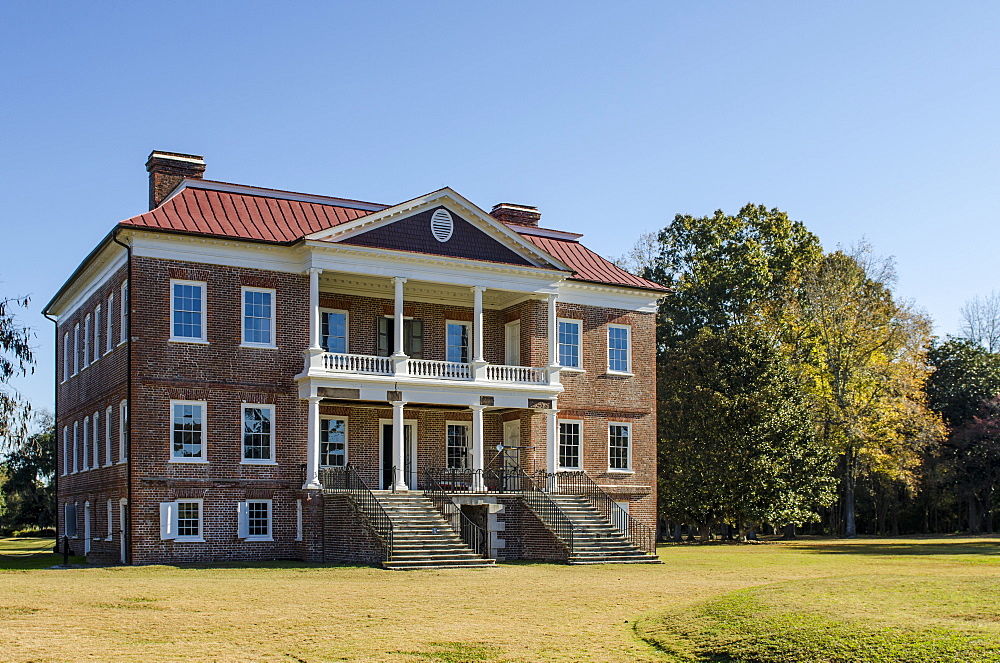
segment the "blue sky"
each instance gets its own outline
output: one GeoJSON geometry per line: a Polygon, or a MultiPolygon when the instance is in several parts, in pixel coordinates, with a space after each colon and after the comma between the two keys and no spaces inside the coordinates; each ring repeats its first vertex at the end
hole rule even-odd
{"type": "Polygon", "coordinates": [[[399,2],[6,3],[0,15],[0,225],[0,295],[33,294],[23,320],[37,329],[38,375],[16,384],[37,405],[52,407],[53,330],[38,311],[115,221],[146,211],[145,158],[154,149],[203,154],[212,179],[391,203],[449,185],[486,209],[500,201],[538,205],[546,226],[585,232],[584,242],[605,255],[621,255],[641,232],[662,228],[677,213],[735,212],[746,201],[779,207],[815,231],[827,249],[866,237],[878,252],[897,257],[900,295],[928,311],[941,334],[957,331],[962,302],[996,288],[995,219],[1000,203],[1000,38],[1000,4],[983,2],[728,2],[399,2]]]}

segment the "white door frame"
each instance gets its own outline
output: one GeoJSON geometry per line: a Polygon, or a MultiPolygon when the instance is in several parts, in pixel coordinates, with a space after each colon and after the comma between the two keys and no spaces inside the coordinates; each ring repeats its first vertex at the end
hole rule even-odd
{"type": "MultiPolygon", "coordinates": [[[[408,452],[411,461],[412,471],[408,472],[404,468],[404,477],[408,486],[412,490],[416,490],[418,485],[417,440],[417,419],[404,419],[404,429],[409,427],[410,433],[409,448],[404,453],[404,459],[408,452]]],[[[378,484],[381,490],[390,490],[392,486],[383,486],[383,433],[385,425],[393,426],[393,419],[380,419],[377,438],[379,453],[378,470],[378,484]]]]}
{"type": "Polygon", "coordinates": [[[508,365],[521,365],[521,345],[520,341],[521,331],[521,321],[518,319],[504,324],[504,362],[508,365]],[[516,328],[516,334],[513,333],[516,328]]]}

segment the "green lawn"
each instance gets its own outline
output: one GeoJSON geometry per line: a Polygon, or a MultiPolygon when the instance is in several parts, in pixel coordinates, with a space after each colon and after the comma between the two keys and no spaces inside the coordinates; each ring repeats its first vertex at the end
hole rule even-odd
{"type": "Polygon", "coordinates": [[[0,661],[376,661],[473,663],[531,661],[971,661],[1000,661],[1000,539],[815,540],[755,545],[670,545],[659,549],[665,565],[572,567],[546,564],[511,564],[488,570],[391,572],[363,567],[327,567],[289,563],[206,568],[172,567],[48,569],[62,560],[50,552],[52,540],[0,538],[0,661]]]}

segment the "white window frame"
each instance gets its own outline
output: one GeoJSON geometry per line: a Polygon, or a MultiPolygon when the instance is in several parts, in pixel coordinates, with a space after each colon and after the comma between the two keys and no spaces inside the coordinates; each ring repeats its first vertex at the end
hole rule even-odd
{"type": "Polygon", "coordinates": [[[557,471],[582,471],[584,460],[584,421],[579,419],[557,419],[557,438],[556,443],[560,448],[562,445],[562,424],[578,426],[578,451],[579,465],[575,466],[566,466],[561,463],[562,457],[561,449],[557,448],[556,453],[557,471]]]}
{"type": "Polygon", "coordinates": [[[238,503],[238,538],[242,539],[249,542],[262,542],[273,541],[273,500],[269,499],[249,499],[238,503]],[[251,504],[265,504],[267,508],[267,533],[263,535],[249,535],[249,509],[251,504]]]}
{"type": "Polygon", "coordinates": [[[241,403],[240,432],[241,464],[258,465],[277,465],[276,456],[276,428],[275,405],[269,404],[241,403]],[[266,459],[258,459],[246,458],[245,453],[246,449],[244,437],[245,432],[244,428],[245,416],[245,411],[249,408],[255,408],[268,411],[270,423],[270,439],[269,452],[270,458],[266,459]]]}
{"type": "Polygon", "coordinates": [[[174,400],[170,400],[168,421],[169,425],[168,444],[169,462],[173,463],[196,464],[201,464],[208,463],[207,454],[208,427],[207,422],[207,401],[174,400]],[[177,405],[196,405],[202,407],[201,414],[202,425],[201,432],[201,455],[197,457],[178,457],[174,455],[174,407],[177,405]]]}
{"type": "Polygon", "coordinates": [[[90,364],[90,349],[91,335],[92,317],[90,313],[89,313],[84,316],[83,350],[83,365],[81,370],[86,369],[90,364]]]}
{"type": "Polygon", "coordinates": [[[207,283],[202,281],[198,281],[179,279],[170,279],[169,284],[169,300],[170,312],[169,316],[170,324],[170,333],[168,341],[173,342],[203,344],[208,344],[207,337],[207,320],[208,316],[207,305],[207,283]],[[200,327],[201,335],[197,337],[181,337],[175,336],[175,302],[174,285],[196,286],[201,288],[201,312],[200,327]]]}
{"type": "Polygon", "coordinates": [[[472,456],[473,448],[473,437],[472,422],[467,420],[463,421],[449,421],[445,421],[445,467],[448,469],[466,469],[471,470],[473,465],[473,460],[472,456]],[[466,432],[466,468],[450,468],[448,464],[448,426],[459,426],[465,428],[466,432]]]}
{"type": "Polygon", "coordinates": [[[113,317],[112,313],[114,305],[114,293],[110,293],[107,301],[106,324],[106,334],[105,345],[106,345],[104,353],[108,354],[112,352],[114,344],[113,339],[113,317]]]}
{"type": "Polygon", "coordinates": [[[277,349],[276,338],[277,297],[275,289],[254,287],[242,286],[240,296],[240,317],[241,339],[241,347],[246,347],[272,349],[277,349]],[[271,295],[271,309],[269,334],[271,339],[269,343],[252,342],[246,340],[246,328],[245,324],[246,312],[246,302],[245,297],[248,292],[266,293],[271,295]]]}
{"type": "Polygon", "coordinates": [[[320,467],[345,467],[349,460],[349,420],[347,416],[333,415],[321,415],[320,445],[320,467]],[[322,433],[326,428],[325,422],[331,420],[339,420],[344,422],[344,465],[340,466],[332,465],[323,465],[322,460],[324,456],[322,452],[322,433]]]}
{"type": "Polygon", "coordinates": [[[563,371],[576,372],[583,372],[584,368],[583,364],[584,360],[583,351],[583,320],[572,318],[557,318],[556,328],[557,340],[557,359],[563,371]],[[562,364],[562,353],[561,348],[562,344],[559,340],[559,327],[561,323],[572,324],[577,327],[577,333],[578,341],[577,350],[578,366],[569,366],[562,364]]]}
{"type": "Polygon", "coordinates": [[[303,505],[301,499],[296,499],[296,532],[295,541],[303,541],[303,505]]]}
{"type": "Polygon", "coordinates": [[[81,441],[82,445],[81,449],[82,453],[81,463],[82,465],[82,471],[90,470],[89,446],[90,442],[89,438],[90,430],[90,416],[85,416],[82,424],[83,433],[81,441]]]}
{"type": "Polygon", "coordinates": [[[63,377],[62,382],[66,382],[70,376],[70,371],[69,336],[69,332],[64,330],[63,337],[63,377]]]}
{"type": "Polygon", "coordinates": [[[100,449],[99,422],[99,412],[95,412],[92,416],[92,422],[93,426],[92,435],[92,450],[93,454],[92,463],[92,469],[97,469],[101,466],[99,461],[100,449]]]}
{"type": "Polygon", "coordinates": [[[121,304],[120,313],[120,336],[119,345],[123,344],[128,340],[130,316],[129,313],[130,308],[129,289],[129,282],[127,278],[123,282],[120,289],[121,304]]]}
{"type": "Polygon", "coordinates": [[[129,430],[128,425],[129,415],[127,398],[119,402],[119,465],[128,461],[128,440],[129,430]]]}
{"type": "Polygon", "coordinates": [[[69,474],[68,467],[69,469],[69,426],[64,424],[63,431],[62,460],[62,476],[69,474]]]}
{"type": "Polygon", "coordinates": [[[612,473],[634,473],[632,462],[633,450],[633,434],[631,422],[609,421],[607,429],[608,451],[608,471],[612,473]],[[612,459],[611,448],[611,433],[613,425],[623,427],[627,430],[627,438],[628,444],[627,449],[626,468],[613,468],[611,460],[612,459]]]}
{"type": "Polygon", "coordinates": [[[113,465],[113,449],[111,433],[112,427],[113,408],[109,405],[105,411],[105,452],[106,460],[105,467],[109,467],[113,465]]]}
{"type": "Polygon", "coordinates": [[[608,373],[622,375],[632,375],[632,330],[630,325],[616,324],[608,324],[608,330],[606,335],[607,347],[607,369],[608,373]],[[611,329],[624,329],[626,332],[626,339],[627,343],[626,352],[626,370],[614,369],[611,366],[611,329]]]}
{"type": "Polygon", "coordinates": [[[113,500],[108,498],[107,503],[107,532],[106,541],[113,541],[113,529],[114,517],[113,500]]]}
{"type": "Polygon", "coordinates": [[[64,535],[74,539],[77,539],[79,535],[78,518],[78,502],[66,502],[64,505],[64,535]],[[70,534],[70,523],[73,523],[72,532],[70,534]],[[72,511],[72,518],[71,515],[71,509],[72,511]]]}
{"type": "Polygon", "coordinates": [[[469,321],[445,319],[445,360],[451,363],[467,364],[471,362],[473,351],[473,334],[472,323],[469,321]],[[465,328],[465,334],[466,344],[465,348],[466,362],[452,362],[448,358],[448,350],[454,346],[449,345],[448,325],[458,325],[465,328]]]}
{"type": "Polygon", "coordinates": [[[168,502],[160,502],[160,518],[161,540],[172,540],[178,542],[206,542],[204,537],[205,531],[204,502],[203,498],[184,498],[168,502]],[[178,535],[179,519],[179,504],[198,504],[198,535],[186,535],[182,536],[178,535]]]}
{"type": "Polygon", "coordinates": [[[76,474],[78,471],[77,464],[78,466],[79,440],[79,420],[73,422],[72,469],[71,474],[76,474]]]}
{"type": "Polygon", "coordinates": [[[73,335],[73,376],[78,375],[80,370],[79,363],[79,339],[80,325],[78,322],[74,324],[73,335]]]}
{"type": "MultiPolygon", "coordinates": [[[[345,319],[344,346],[344,354],[348,354],[350,351],[350,313],[348,310],[327,308],[320,308],[321,338],[321,345],[322,343],[322,321],[324,315],[333,313],[338,314],[343,314],[345,319]]],[[[332,350],[328,350],[327,351],[332,352],[332,350]]]]}
{"type": "Polygon", "coordinates": [[[100,339],[102,305],[98,304],[95,308],[94,312],[93,333],[93,351],[91,363],[96,363],[101,358],[100,339]]]}

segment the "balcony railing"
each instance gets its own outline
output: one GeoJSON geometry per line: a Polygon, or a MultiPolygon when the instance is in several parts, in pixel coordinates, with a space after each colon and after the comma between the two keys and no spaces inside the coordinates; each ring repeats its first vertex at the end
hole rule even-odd
{"type": "Polygon", "coordinates": [[[511,384],[544,385],[549,383],[548,371],[544,368],[487,364],[476,369],[474,364],[409,358],[398,363],[393,357],[324,352],[316,356],[314,367],[326,371],[338,373],[463,381],[471,381],[478,380],[511,384]]]}

